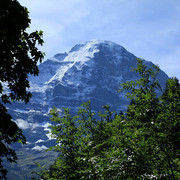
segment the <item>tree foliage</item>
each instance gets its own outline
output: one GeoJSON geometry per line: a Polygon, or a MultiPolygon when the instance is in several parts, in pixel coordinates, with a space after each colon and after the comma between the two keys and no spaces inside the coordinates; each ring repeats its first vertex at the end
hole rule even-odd
{"type": "Polygon", "coordinates": [[[28,74],[38,75],[38,71],[37,62],[42,60],[44,54],[36,48],[37,44],[42,45],[43,43],[42,36],[42,32],[35,31],[31,33],[27,33],[25,29],[29,28],[31,22],[28,15],[28,11],[26,7],[21,6],[17,0],[1,0],[0,3],[0,173],[0,177],[6,177],[7,171],[4,169],[2,164],[3,160],[2,158],[5,157],[9,162],[13,162],[17,159],[15,151],[10,147],[11,143],[20,142],[25,143],[25,138],[23,135],[21,130],[17,127],[16,123],[12,121],[12,117],[8,113],[5,104],[9,103],[9,104],[13,101],[23,101],[27,103],[31,97],[31,93],[26,90],[30,87],[28,79],[28,74]]]}
{"type": "Polygon", "coordinates": [[[40,177],[43,179],[105,179],[180,179],[179,164],[180,166],[179,155],[179,144],[180,94],[180,84],[176,78],[172,78],[167,81],[166,88],[161,96],[157,96],[156,89],[161,87],[156,78],[160,68],[156,66],[149,68],[140,60],[138,60],[137,68],[133,69],[140,74],[140,79],[121,84],[122,88],[120,91],[127,90],[127,96],[131,101],[127,108],[127,111],[118,113],[111,112],[109,106],[104,106],[104,112],[96,114],[91,111],[90,102],[84,103],[79,109],[76,115],[72,117],[68,109],[64,109],[63,115],[56,108],[50,111],[52,116],[51,120],[55,122],[55,125],[52,125],[52,135],[57,139],[57,145],[49,149],[59,152],[59,156],[54,163],[48,170],[44,170],[40,177]]]}

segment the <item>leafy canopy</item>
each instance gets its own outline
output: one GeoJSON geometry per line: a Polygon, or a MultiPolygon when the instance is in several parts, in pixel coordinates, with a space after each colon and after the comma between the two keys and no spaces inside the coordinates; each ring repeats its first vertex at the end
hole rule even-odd
{"type": "Polygon", "coordinates": [[[36,46],[43,44],[42,35],[42,31],[36,31],[31,33],[27,33],[25,29],[29,28],[31,22],[28,15],[28,11],[26,7],[21,6],[17,0],[1,0],[0,3],[0,178],[5,178],[8,171],[4,169],[2,164],[4,156],[8,162],[14,162],[17,158],[15,151],[10,147],[10,143],[20,142],[25,143],[26,141],[24,136],[21,130],[17,127],[16,123],[12,121],[12,117],[8,113],[5,104],[10,103],[14,101],[23,101],[27,103],[31,97],[31,93],[26,90],[30,87],[28,79],[28,74],[38,75],[38,71],[37,62],[42,60],[44,55],[36,46]]]}
{"type": "Polygon", "coordinates": [[[52,135],[57,139],[57,145],[49,149],[59,152],[59,156],[51,167],[47,170],[43,170],[41,174],[42,179],[105,179],[180,179],[179,143],[180,97],[180,84],[176,78],[169,79],[165,89],[161,96],[157,96],[156,89],[161,87],[156,79],[159,71],[159,66],[147,67],[141,60],[137,60],[137,68],[133,69],[140,74],[140,79],[121,84],[121,91],[127,90],[127,96],[130,100],[127,111],[118,113],[111,112],[109,106],[104,106],[104,112],[96,114],[91,111],[90,102],[84,103],[78,110],[76,116],[71,116],[68,108],[62,112],[55,108],[51,110],[52,120],[55,124],[51,126],[52,130],[52,135]]]}

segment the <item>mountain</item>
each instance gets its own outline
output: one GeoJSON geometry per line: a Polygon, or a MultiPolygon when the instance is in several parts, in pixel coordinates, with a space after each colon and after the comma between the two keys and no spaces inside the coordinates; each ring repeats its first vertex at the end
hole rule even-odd
{"type": "MultiPolygon", "coordinates": [[[[51,123],[49,119],[49,110],[54,106],[58,108],[69,107],[73,114],[81,104],[91,99],[92,109],[95,111],[100,111],[103,105],[109,105],[111,109],[116,111],[125,110],[128,103],[128,100],[124,97],[125,93],[118,93],[118,89],[120,89],[120,84],[127,81],[137,79],[138,75],[131,70],[131,66],[136,67],[137,57],[118,44],[109,41],[93,40],[80,44],[76,45],[67,53],[60,53],[51,58],[46,60],[39,65],[39,77],[30,76],[29,78],[31,86],[30,90],[33,96],[28,104],[26,106],[24,103],[16,102],[8,107],[13,119],[24,132],[28,142],[25,146],[15,144],[14,146],[19,157],[18,164],[11,166],[9,178],[14,180],[14,174],[16,173],[17,179],[30,179],[30,170],[33,170],[35,167],[34,163],[40,161],[45,164],[47,163],[52,163],[57,154],[51,152],[49,153],[45,153],[46,149],[54,144],[54,139],[51,138],[48,127],[51,123]],[[16,172],[26,172],[23,176],[16,172]]],[[[163,89],[168,76],[163,71],[159,72],[158,79],[163,89]]],[[[152,63],[144,60],[147,66],[152,66],[152,63]]]]}

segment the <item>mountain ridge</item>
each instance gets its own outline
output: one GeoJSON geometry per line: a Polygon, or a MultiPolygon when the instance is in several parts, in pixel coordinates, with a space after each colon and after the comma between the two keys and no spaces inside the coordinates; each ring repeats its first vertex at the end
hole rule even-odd
{"type": "MultiPolygon", "coordinates": [[[[39,65],[39,73],[38,77],[29,76],[30,84],[30,90],[33,96],[28,104],[24,106],[24,104],[20,102],[16,102],[9,106],[9,111],[12,116],[14,121],[22,128],[24,133],[27,138],[28,143],[26,146],[18,145],[15,146],[16,151],[21,154],[25,152],[29,154],[27,158],[33,154],[33,161],[41,157],[43,152],[48,158],[51,153],[47,154],[45,152],[46,149],[54,144],[54,139],[50,137],[50,130],[48,127],[51,123],[49,119],[49,110],[54,106],[58,108],[67,107],[71,109],[72,114],[74,114],[79,106],[84,102],[91,100],[91,106],[93,111],[101,111],[103,105],[109,105],[111,109],[117,112],[125,109],[129,101],[124,97],[125,93],[118,93],[118,89],[120,89],[120,84],[130,80],[135,80],[139,78],[137,74],[131,70],[131,66],[136,67],[137,61],[137,57],[128,51],[123,47],[111,41],[97,40],[92,40],[81,44],[75,45],[69,52],[59,53],[48,59],[39,65]]],[[[165,88],[165,83],[168,77],[163,71],[159,72],[158,79],[163,88],[165,88]]],[[[29,167],[28,161],[27,164],[22,167],[28,171],[29,167]]],[[[143,60],[148,66],[152,66],[153,63],[143,60]]]]}

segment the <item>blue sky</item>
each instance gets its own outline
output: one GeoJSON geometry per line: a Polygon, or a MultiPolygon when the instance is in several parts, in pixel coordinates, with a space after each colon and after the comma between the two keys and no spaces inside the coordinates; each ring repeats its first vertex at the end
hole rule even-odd
{"type": "Polygon", "coordinates": [[[145,59],[159,65],[161,69],[165,71],[170,77],[178,77],[180,80],[180,0],[19,0],[20,3],[28,8],[32,22],[31,25],[31,31],[38,30],[44,30],[44,37],[45,45],[41,48],[46,54],[45,58],[49,58],[58,53],[68,51],[75,45],[92,39],[109,40],[119,44],[126,48],[130,52],[137,56],[145,59]]]}

